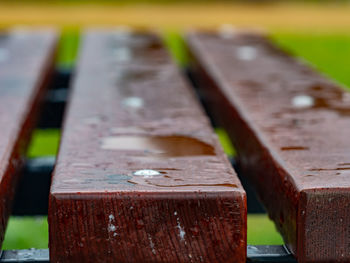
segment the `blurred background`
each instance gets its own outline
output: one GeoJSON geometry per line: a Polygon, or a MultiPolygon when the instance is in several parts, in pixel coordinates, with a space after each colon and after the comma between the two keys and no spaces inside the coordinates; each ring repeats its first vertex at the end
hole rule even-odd
{"type": "MultiPolygon", "coordinates": [[[[131,0],[97,1],[89,0],[18,1],[4,0],[0,2],[0,27],[2,31],[14,27],[54,27],[62,31],[57,60],[57,69],[69,71],[74,70],[75,62],[79,45],[80,33],[86,27],[118,27],[123,26],[146,30],[156,30],[163,36],[164,40],[180,67],[186,67],[187,58],[182,37],[183,32],[189,29],[231,30],[235,28],[263,31],[269,34],[275,43],[311,64],[311,65],[341,84],[346,88],[350,86],[350,1],[322,1],[318,0],[301,1],[251,1],[247,0],[235,1],[165,0],[143,1],[131,0]]],[[[48,229],[46,217],[11,217],[2,249],[41,248],[48,248],[48,229]]],[[[265,214],[248,214],[248,244],[282,244],[283,242],[272,223],[265,214]]],[[[29,157],[56,155],[60,137],[60,131],[55,129],[37,129],[34,134],[28,153],[29,157]]],[[[218,134],[228,156],[234,156],[234,150],[226,135],[224,130],[217,129],[218,134]]]]}

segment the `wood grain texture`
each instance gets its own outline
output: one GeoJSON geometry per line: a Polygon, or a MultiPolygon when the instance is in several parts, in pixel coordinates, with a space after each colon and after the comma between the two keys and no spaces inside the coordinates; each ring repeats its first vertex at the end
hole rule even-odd
{"type": "Polygon", "coordinates": [[[35,126],[38,110],[40,103],[43,98],[50,77],[53,70],[53,61],[55,52],[56,36],[54,32],[46,30],[12,30],[0,36],[0,149],[0,243],[2,243],[7,223],[8,218],[11,212],[12,203],[20,171],[22,167],[24,156],[31,132],[35,126]]]}
{"type": "Polygon", "coordinates": [[[231,260],[238,262],[246,262],[246,200],[245,193],[191,89],[173,63],[158,37],[149,34],[107,30],[89,30],[84,34],[79,62],[66,116],[60,149],[51,187],[49,212],[50,256],[53,262],[224,262],[231,260]]]}
{"type": "Polygon", "coordinates": [[[243,174],[250,179],[288,246],[300,262],[350,262],[350,257],[350,142],[349,136],[350,120],[350,94],[322,76],[300,61],[291,57],[271,44],[267,38],[258,35],[239,33],[220,35],[213,33],[193,33],[187,35],[187,42],[193,59],[192,72],[211,113],[218,122],[227,129],[238,152],[238,160],[243,174]]]}

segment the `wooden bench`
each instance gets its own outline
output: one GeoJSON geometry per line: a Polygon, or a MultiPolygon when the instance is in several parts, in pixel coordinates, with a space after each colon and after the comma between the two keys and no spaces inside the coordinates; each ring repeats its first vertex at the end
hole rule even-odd
{"type": "Polygon", "coordinates": [[[348,261],[347,241],[350,237],[347,230],[349,220],[347,179],[348,161],[347,131],[349,114],[349,95],[334,84],[276,48],[264,37],[251,34],[190,33],[185,37],[193,61],[189,69],[191,82],[176,68],[157,34],[100,29],[87,31],[83,34],[78,62],[72,79],[70,73],[59,71],[48,81],[53,72],[56,37],[54,33],[46,31],[13,30],[0,38],[0,122],[2,129],[0,140],[1,167],[0,186],[2,218],[0,232],[2,241],[9,213],[16,215],[49,214],[49,250],[18,250],[1,252],[0,262],[268,262],[295,262],[295,257],[301,262],[348,261]],[[213,122],[226,129],[238,151],[236,170],[241,177],[248,177],[291,251],[283,246],[251,246],[246,243],[247,214],[246,195],[198,100],[198,94],[213,122]],[[59,152],[57,156],[25,160],[24,155],[30,132],[36,126],[61,128],[62,108],[66,109],[59,152]],[[44,96],[47,100],[39,116],[38,108],[44,96]],[[70,90],[66,107],[64,95],[70,90]]]}
{"type": "Polygon", "coordinates": [[[248,177],[254,186],[269,214],[282,234],[287,245],[300,262],[350,262],[349,242],[350,238],[350,142],[349,138],[350,118],[350,94],[309,67],[273,46],[265,37],[249,34],[235,34],[223,37],[217,34],[203,33],[191,33],[186,37],[193,60],[192,73],[212,115],[229,133],[238,153],[238,163],[243,175],[248,177]]]}
{"type": "Polygon", "coordinates": [[[55,50],[55,42],[56,36],[54,32],[48,31],[31,31],[13,30],[0,37],[0,125],[1,129],[0,144],[0,211],[1,215],[0,226],[0,243],[2,243],[8,218],[10,214],[14,194],[20,175],[20,171],[23,165],[23,159],[32,129],[34,129],[40,103],[44,97],[48,82],[53,70],[55,50]]]}
{"type": "Polygon", "coordinates": [[[50,236],[50,257],[53,262],[96,262],[102,258],[107,262],[224,262],[231,260],[244,263],[246,256],[246,199],[244,191],[195,97],[193,92],[170,59],[161,42],[156,36],[149,34],[94,30],[84,33],[79,61],[64,124],[64,128],[57,162],[53,176],[50,194],[49,222],[50,236]]]}

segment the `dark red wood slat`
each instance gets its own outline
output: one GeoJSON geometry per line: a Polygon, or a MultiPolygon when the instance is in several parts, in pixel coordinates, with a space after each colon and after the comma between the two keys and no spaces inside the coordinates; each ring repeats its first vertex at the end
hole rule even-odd
{"type": "Polygon", "coordinates": [[[244,263],[246,255],[246,200],[245,193],[192,91],[172,62],[160,40],[154,35],[116,31],[90,30],[84,34],[82,49],[64,126],[63,135],[50,193],[49,225],[50,237],[50,257],[53,262],[97,262],[101,259],[105,262],[226,262],[230,260],[244,263]]]}
{"type": "Polygon", "coordinates": [[[200,87],[201,91],[208,102],[209,110],[228,131],[237,149],[239,162],[243,174],[249,177],[273,220],[290,248],[297,257],[299,262],[348,262],[350,258],[349,242],[350,238],[350,143],[349,135],[350,121],[350,94],[297,60],[292,58],[272,45],[267,38],[257,35],[240,33],[222,36],[212,33],[190,33],[187,38],[189,49],[193,57],[193,74],[200,87]]]}
{"type": "Polygon", "coordinates": [[[45,88],[46,88],[53,69],[53,62],[55,51],[56,33],[46,30],[14,30],[3,34],[0,39],[0,125],[1,129],[0,134],[0,200],[2,200],[0,206],[0,244],[3,240],[7,221],[11,211],[12,202],[24,156],[31,132],[34,127],[40,102],[45,94],[45,88]]]}

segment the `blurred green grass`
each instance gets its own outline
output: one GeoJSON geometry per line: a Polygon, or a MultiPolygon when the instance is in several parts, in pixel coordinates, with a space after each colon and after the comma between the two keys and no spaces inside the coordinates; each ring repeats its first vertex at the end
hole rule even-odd
{"type": "Polygon", "coordinates": [[[43,248],[48,248],[48,225],[46,217],[11,217],[8,224],[2,249],[6,250],[13,249],[43,248]]]}
{"type": "MultiPolygon", "coordinates": [[[[273,32],[271,36],[276,43],[296,55],[305,59],[320,71],[348,87],[350,86],[350,76],[349,72],[350,64],[350,35],[342,34],[313,34],[299,33],[273,32]]],[[[37,218],[29,217],[12,217],[10,218],[3,245],[3,249],[20,249],[32,247],[39,248],[44,248],[48,246],[48,229],[46,217],[37,218]]],[[[248,217],[248,244],[282,244],[283,242],[280,236],[275,229],[273,224],[266,215],[256,215],[250,214],[248,217]]],[[[60,134],[60,130],[36,130],[33,136],[33,139],[28,152],[28,156],[35,157],[46,155],[55,155],[57,152],[60,134]]],[[[79,43],[79,29],[69,29],[64,31],[60,41],[58,59],[58,67],[69,68],[73,67],[76,56],[79,43]]],[[[185,66],[188,62],[186,53],[184,51],[184,43],[178,32],[165,32],[164,37],[165,42],[168,47],[180,66],[185,66]]],[[[231,156],[235,154],[234,150],[225,131],[221,129],[217,129],[216,131],[226,153],[231,156]]]]}
{"type": "Polygon", "coordinates": [[[226,131],[222,128],[215,128],[215,131],[219,139],[221,145],[224,151],[228,156],[229,157],[234,157],[236,153],[234,148],[232,144],[226,131]]]}
{"type": "Polygon", "coordinates": [[[350,66],[350,30],[348,34],[341,34],[299,33],[288,33],[280,32],[272,34],[272,38],[277,44],[296,55],[304,59],[310,63],[321,72],[341,84],[346,86],[348,89],[350,86],[350,76],[349,72],[350,66]]]}
{"type": "Polygon", "coordinates": [[[57,66],[58,68],[69,69],[73,67],[75,62],[78,55],[78,50],[80,42],[80,30],[77,28],[65,28],[60,38],[58,47],[59,51],[57,55],[57,66]]]}
{"type": "Polygon", "coordinates": [[[58,148],[60,137],[60,130],[56,129],[36,129],[32,135],[32,137],[31,142],[28,149],[27,156],[30,158],[40,157],[41,156],[56,155],[58,148]]]}

